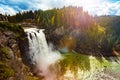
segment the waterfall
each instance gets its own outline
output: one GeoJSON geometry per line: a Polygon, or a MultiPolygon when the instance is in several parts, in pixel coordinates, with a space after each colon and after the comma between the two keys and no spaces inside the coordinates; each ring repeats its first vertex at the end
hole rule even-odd
{"type": "MultiPolygon", "coordinates": [[[[26,55],[25,58],[27,58],[28,64],[29,64],[31,68],[31,64],[32,65],[33,71],[38,77],[43,77],[44,79],[45,80],[93,80],[94,76],[94,74],[96,74],[104,69],[104,65],[105,66],[109,64],[103,57],[102,59],[102,63],[97,59],[96,58],[96,57],[83,55],[79,55],[79,60],[76,56],[78,54],[69,54],[69,56],[65,58],[65,55],[61,55],[58,51],[54,51],[50,48],[53,46],[48,46],[48,44],[46,40],[45,35],[43,31],[44,31],[43,29],[29,28],[30,29],[25,29],[26,35],[27,33],[28,45],[28,49],[24,49],[29,51],[26,51],[26,55]],[[63,62],[63,65],[68,65],[66,66],[65,66],[60,65],[60,63],[63,59],[63,61],[66,59],[67,64],[63,62]],[[62,76],[59,74],[63,71],[62,70],[66,69],[66,70],[62,76]],[[73,66],[74,69],[75,67],[75,71],[71,70],[72,66],[73,66]],[[71,65],[71,61],[73,63],[74,61],[75,65],[71,65]],[[76,64],[80,64],[80,66],[79,65],[75,66],[76,64]],[[77,76],[73,73],[76,72],[77,76]],[[86,65],[87,63],[89,65],[87,67],[86,65]],[[85,67],[87,70],[85,71],[84,72],[85,67]],[[68,57],[71,55],[72,58],[68,57]],[[90,68],[91,69],[87,69],[89,66],[90,68]],[[75,57],[77,58],[75,62],[75,57]],[[81,65],[83,67],[80,67],[81,65]],[[64,69],[62,68],[64,67],[64,69]]],[[[24,48],[26,48],[25,46],[24,48]]]]}
{"type": "Polygon", "coordinates": [[[53,64],[54,64],[60,60],[61,58],[62,60],[62,58],[61,54],[57,51],[54,51],[50,48],[52,47],[49,47],[46,40],[45,35],[43,31],[45,30],[41,29],[40,30],[35,28],[28,28],[30,29],[25,29],[25,31],[27,34],[28,41],[29,43],[29,47],[28,56],[31,63],[31,64],[35,66],[35,74],[36,72],[38,76],[41,76],[45,78],[45,80],[55,80],[54,78],[56,77],[54,73],[52,73],[49,71],[49,67],[53,64]]]}

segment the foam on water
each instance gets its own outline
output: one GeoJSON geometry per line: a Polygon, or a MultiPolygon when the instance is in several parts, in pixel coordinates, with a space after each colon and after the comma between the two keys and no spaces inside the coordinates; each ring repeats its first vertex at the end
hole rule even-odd
{"type": "Polygon", "coordinates": [[[41,30],[34,28],[29,28],[31,29],[26,29],[25,32],[26,32],[28,36],[26,37],[28,37],[29,45],[29,53],[28,51],[30,59],[32,64],[36,66],[35,69],[36,73],[37,71],[37,75],[39,75],[45,77],[45,80],[55,80],[54,77],[55,79],[55,74],[51,74],[49,70],[50,65],[54,64],[61,59],[62,59],[62,58],[61,54],[57,51],[52,51],[52,50],[48,45],[46,40],[45,35],[43,31],[43,29],[39,29],[41,30]]]}
{"type": "MultiPolygon", "coordinates": [[[[81,70],[78,66],[78,72],[77,70],[78,77],[74,76],[74,73],[70,71],[69,66],[66,67],[67,70],[63,76],[59,76],[58,73],[59,73],[62,66],[59,65],[59,61],[62,59],[64,59],[61,54],[57,51],[54,51],[50,48],[53,46],[48,46],[45,36],[44,32],[43,32],[44,30],[42,29],[38,30],[40,29],[32,28],[28,28],[30,29],[26,29],[25,31],[27,34],[27,36],[29,44],[29,50],[27,56],[28,56],[30,61],[33,66],[34,64],[34,71],[37,75],[38,77],[40,76],[44,77],[45,80],[93,80],[94,73],[95,75],[98,71],[102,71],[102,68],[104,68],[104,64],[108,64],[108,63],[103,57],[103,63],[102,63],[94,57],[92,56],[87,57],[90,59],[88,59],[90,63],[90,69],[89,71],[85,71],[81,70]],[[55,64],[58,63],[57,65],[55,64]]],[[[87,64],[86,62],[85,64],[87,64]]]]}

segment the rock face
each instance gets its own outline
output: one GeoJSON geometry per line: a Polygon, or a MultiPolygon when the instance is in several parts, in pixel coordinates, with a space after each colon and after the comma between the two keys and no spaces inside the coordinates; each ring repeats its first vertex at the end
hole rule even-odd
{"type": "MultiPolygon", "coordinates": [[[[7,23],[0,23],[0,80],[37,80],[37,78],[33,76],[33,74],[31,73],[29,68],[23,64],[23,62],[21,56],[20,50],[18,44],[20,44],[18,40],[22,40],[21,39],[17,39],[18,35],[20,38],[19,33],[20,35],[24,33],[20,32],[16,30],[14,31],[13,32],[10,25],[7,26],[5,24],[7,23]],[[9,27],[11,30],[7,29],[8,26],[9,26],[9,27]]],[[[26,48],[22,47],[24,48],[20,48],[24,50],[26,48]]],[[[21,45],[25,45],[23,44],[25,43],[21,44],[21,45]]]]}

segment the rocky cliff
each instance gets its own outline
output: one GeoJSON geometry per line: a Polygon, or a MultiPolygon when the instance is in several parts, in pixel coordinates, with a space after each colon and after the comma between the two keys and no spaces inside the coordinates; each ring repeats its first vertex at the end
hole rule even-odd
{"type": "MultiPolygon", "coordinates": [[[[24,45],[24,43],[22,44],[18,42],[24,38],[20,37],[22,36],[20,35],[25,36],[24,33],[24,32],[21,26],[18,26],[13,24],[0,22],[0,80],[37,80],[37,78],[33,76],[33,75],[28,67],[24,65],[22,60],[20,50],[18,44],[24,45]]],[[[23,49],[25,48],[20,48],[23,49]]],[[[24,56],[23,54],[22,56],[24,56]]]]}

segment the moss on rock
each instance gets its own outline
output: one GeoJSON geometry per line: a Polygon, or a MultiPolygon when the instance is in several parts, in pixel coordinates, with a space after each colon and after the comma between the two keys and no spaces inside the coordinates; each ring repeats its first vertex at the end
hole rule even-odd
{"type": "Polygon", "coordinates": [[[4,80],[5,79],[13,76],[14,74],[14,72],[12,68],[6,64],[1,62],[0,63],[0,80],[4,80]]]}

